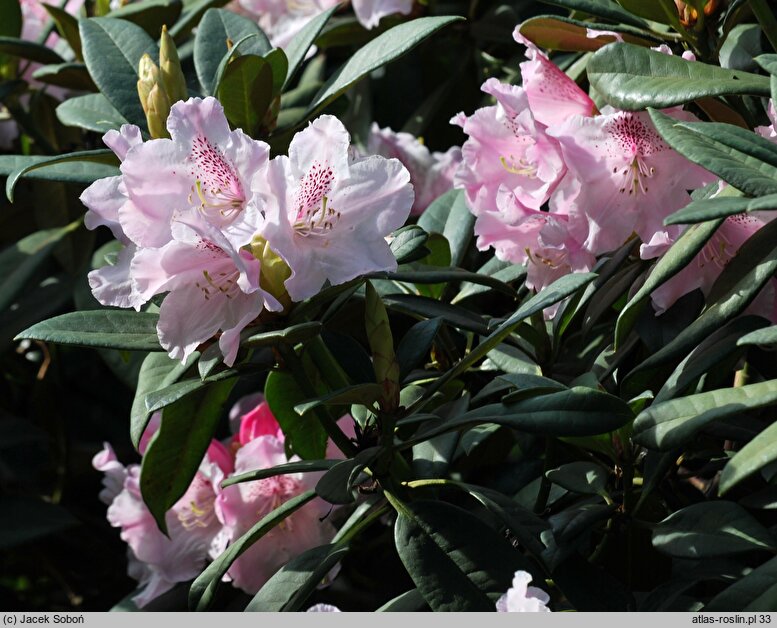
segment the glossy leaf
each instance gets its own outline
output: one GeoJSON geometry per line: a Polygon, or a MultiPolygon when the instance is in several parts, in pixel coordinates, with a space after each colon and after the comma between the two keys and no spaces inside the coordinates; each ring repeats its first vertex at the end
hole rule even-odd
{"type": "Polygon", "coordinates": [[[127,121],[144,129],[146,128],[146,119],[137,92],[138,68],[140,58],[147,53],[154,59],[158,58],[157,45],[141,27],[126,21],[112,18],[101,17],[80,20],[79,24],[84,60],[95,83],[106,98],[127,121]]]}
{"type": "Polygon", "coordinates": [[[773,612],[777,601],[777,556],[754,569],[742,578],[719,593],[705,605],[703,610],[709,612],[727,612],[736,611],[759,612],[773,612]]]}
{"type": "Polygon", "coordinates": [[[449,243],[451,256],[450,266],[457,266],[461,264],[473,235],[475,217],[469,210],[462,190],[451,190],[434,201],[424,212],[418,220],[418,225],[429,233],[438,233],[444,236],[449,243]]]}
{"type": "Polygon", "coordinates": [[[700,502],[675,512],[658,524],[653,530],[653,544],[655,548],[664,553],[680,558],[705,558],[734,555],[749,551],[774,549],[774,540],[769,532],[740,506],[730,501],[700,502]]]}
{"type": "Polygon", "coordinates": [[[721,473],[719,487],[719,494],[723,495],[740,482],[773,462],[777,459],[777,423],[772,423],[734,455],[728,462],[721,473]]]}
{"type": "Polygon", "coordinates": [[[142,0],[142,1],[125,4],[111,11],[109,17],[125,20],[133,23],[140,27],[154,39],[158,39],[163,25],[172,26],[181,14],[183,5],[181,0],[142,0]]]}
{"type": "Polygon", "coordinates": [[[65,61],[59,54],[44,45],[14,37],[4,36],[0,36],[0,54],[12,56],[43,64],[55,64],[64,63],[65,61]]]}
{"type": "Polygon", "coordinates": [[[166,513],[186,492],[198,470],[214,435],[221,416],[221,412],[235,381],[222,381],[215,385],[198,391],[165,408],[160,428],[151,439],[142,460],[140,487],[144,502],[153,516],[162,532],[167,532],[166,513]]]}
{"type": "Polygon", "coordinates": [[[311,47],[321,31],[339,6],[334,6],[327,10],[310,19],[291,41],[286,47],[286,54],[288,58],[288,69],[286,78],[284,83],[284,87],[290,85],[305,59],[311,47]]]}
{"type": "Polygon", "coordinates": [[[597,51],[589,61],[587,68],[588,77],[593,88],[604,97],[609,104],[625,110],[642,110],[648,107],[665,108],[683,104],[700,98],[733,94],[748,94],[758,96],[770,96],[770,86],[767,78],[754,74],[726,69],[696,61],[687,61],[678,56],[670,55],[626,43],[613,43],[597,51]]]}
{"type": "Polygon", "coordinates": [[[61,123],[67,126],[73,126],[100,133],[104,133],[113,129],[117,129],[128,122],[102,94],[89,94],[69,98],[57,106],[56,113],[57,117],[61,123]]]}
{"type": "Polygon", "coordinates": [[[218,85],[218,97],[224,108],[225,115],[234,128],[240,128],[249,135],[256,135],[273,98],[273,74],[270,64],[259,56],[246,54],[237,57],[228,64],[218,85]]]}

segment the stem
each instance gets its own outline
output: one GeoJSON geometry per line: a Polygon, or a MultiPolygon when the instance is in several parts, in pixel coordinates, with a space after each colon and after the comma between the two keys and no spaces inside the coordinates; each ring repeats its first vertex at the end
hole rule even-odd
{"type": "Polygon", "coordinates": [[[765,0],[750,0],[750,6],[773,49],[777,52],[777,19],[765,0]]]}
{"type": "MultiPolygon", "coordinates": [[[[286,345],[280,344],[277,348],[289,371],[302,390],[304,394],[312,398],[318,396],[309,380],[300,359],[293,348],[286,345]]],[[[356,447],[343,432],[325,408],[316,408],[315,413],[330,438],[346,457],[353,457],[357,452],[356,447]]]]}
{"type": "Polygon", "coordinates": [[[552,462],[555,452],[555,440],[551,437],[547,437],[543,469],[540,488],[533,509],[536,514],[540,514],[545,510],[550,493],[552,483],[547,477],[547,472],[552,469],[552,462]]]}

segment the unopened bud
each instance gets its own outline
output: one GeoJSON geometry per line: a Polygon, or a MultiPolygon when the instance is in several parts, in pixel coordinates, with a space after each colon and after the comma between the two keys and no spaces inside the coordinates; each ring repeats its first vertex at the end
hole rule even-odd
{"type": "Polygon", "coordinates": [[[160,72],[162,84],[171,103],[174,103],[188,98],[188,92],[184,75],[181,66],[180,61],[174,41],[168,32],[166,26],[163,25],[160,42],[160,72]]]}
{"type": "Polygon", "coordinates": [[[149,133],[152,138],[170,137],[166,127],[166,121],[169,114],[171,103],[161,82],[161,74],[159,69],[148,54],[144,54],[139,63],[137,88],[140,101],[146,116],[149,133]]]}
{"type": "MultiPolygon", "coordinates": [[[[682,0],[674,0],[678,13],[681,24],[685,27],[694,27],[698,20],[698,14],[697,10],[682,0]]],[[[718,7],[718,0],[708,0],[704,7],[704,15],[708,17],[714,13],[718,7]]]]}
{"type": "Polygon", "coordinates": [[[263,237],[256,235],[251,242],[250,247],[252,253],[256,259],[260,260],[260,287],[272,295],[287,309],[291,305],[291,300],[285,287],[285,281],[291,276],[291,270],[285,261],[276,253],[272,250],[267,242],[263,237]]]}

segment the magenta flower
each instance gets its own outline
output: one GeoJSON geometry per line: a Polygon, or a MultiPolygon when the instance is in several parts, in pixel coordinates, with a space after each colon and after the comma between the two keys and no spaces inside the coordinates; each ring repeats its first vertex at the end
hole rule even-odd
{"type": "Polygon", "coordinates": [[[251,203],[250,181],[267,163],[269,152],[267,144],[251,139],[240,130],[230,131],[222,106],[212,96],[204,99],[194,98],[173,105],[166,125],[172,139],[156,139],[134,146],[127,154],[121,166],[124,188],[129,201],[119,209],[119,218],[124,232],[136,245],[144,247],[162,247],[172,239],[171,224],[174,216],[186,213],[199,214],[210,224],[224,231],[228,239],[232,239],[232,233],[253,228],[254,215],[245,211],[251,203]]]}
{"type": "Polygon", "coordinates": [[[546,592],[536,587],[528,586],[533,577],[527,572],[519,570],[515,573],[512,586],[496,603],[496,608],[498,612],[551,612],[547,605],[551,599],[546,592]]]}
{"type": "Polygon", "coordinates": [[[462,158],[460,149],[454,146],[444,153],[438,152],[432,153],[416,136],[403,132],[395,132],[388,127],[380,129],[377,123],[373,123],[366,147],[368,154],[397,159],[407,168],[415,194],[415,200],[411,211],[411,215],[419,215],[437,198],[453,188],[453,178],[462,158]]]}
{"type": "Polygon", "coordinates": [[[216,228],[195,214],[190,222],[178,221],[173,224],[173,240],[159,249],[145,248],[138,251],[132,261],[131,273],[134,286],[143,299],[148,300],[154,295],[169,292],[162,303],[157,327],[160,343],[172,358],[184,361],[199,345],[212,337],[220,330],[219,346],[228,366],[233,365],[239,346],[240,332],[265,309],[280,311],[283,307],[274,297],[259,287],[260,262],[246,250],[238,249],[216,228]]]}
{"type": "MultiPolygon", "coordinates": [[[[663,230],[663,218],[691,202],[688,191],[709,183],[713,178],[708,172],[688,161],[664,142],[655,129],[647,113],[609,111],[595,117],[572,116],[567,121],[548,130],[548,134],[558,139],[569,172],[559,186],[557,195],[551,202],[551,208],[566,213],[578,212],[585,216],[589,228],[583,246],[596,255],[614,250],[621,245],[635,232],[647,243],[656,232],[663,230]]],[[[676,118],[687,120],[694,119],[691,115],[676,109],[669,112],[676,118]]]]}
{"type": "Polygon", "coordinates": [[[326,115],[318,118],[291,140],[288,157],[280,156],[272,160],[265,174],[254,177],[253,190],[259,199],[266,218],[260,233],[271,247],[290,267],[291,275],[284,284],[292,300],[299,301],[317,294],[328,280],[333,286],[370,272],[396,269],[396,261],[384,237],[403,225],[409,214],[414,198],[408,170],[397,160],[379,157],[353,158],[349,156],[350,136],[338,118],[326,115]]]}
{"type": "Polygon", "coordinates": [[[528,61],[521,63],[522,84],[527,93],[530,106],[535,119],[545,125],[549,126],[562,123],[570,117],[577,115],[589,117],[596,113],[596,106],[589,96],[571,79],[552,62],[536,45],[521,34],[517,26],[513,34],[514,39],[527,48],[526,54],[528,61]]]}
{"type": "Polygon", "coordinates": [[[461,113],[450,121],[454,124],[459,125],[469,137],[462,147],[463,162],[455,177],[455,187],[464,189],[472,212],[477,216],[496,210],[498,194],[509,193],[522,207],[537,210],[547,201],[566,170],[557,141],[545,133],[545,127],[536,121],[529,106],[528,96],[524,89],[500,83],[495,79],[488,79],[481,89],[495,98],[498,105],[478,109],[470,118],[461,113]]]}

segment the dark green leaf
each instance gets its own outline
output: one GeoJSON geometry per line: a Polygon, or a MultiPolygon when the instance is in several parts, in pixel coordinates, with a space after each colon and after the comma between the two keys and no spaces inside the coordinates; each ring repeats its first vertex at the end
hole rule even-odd
{"type": "Polygon", "coordinates": [[[429,236],[422,228],[416,225],[408,225],[394,232],[390,245],[391,249],[399,264],[403,264],[418,260],[426,256],[429,251],[424,246],[429,236]]]}
{"type": "Polygon", "coordinates": [[[103,17],[80,20],[79,24],[84,60],[95,83],[102,93],[127,121],[142,128],[146,128],[146,118],[137,93],[138,67],[140,59],[147,52],[155,61],[158,57],[157,45],[141,27],[123,20],[103,17]]]}
{"type": "Polygon", "coordinates": [[[0,54],[18,57],[42,64],[56,64],[63,63],[66,61],[60,55],[44,45],[40,44],[34,42],[7,36],[0,36],[0,54]]]}
{"type": "Polygon", "coordinates": [[[369,466],[384,451],[378,447],[372,447],[358,453],[354,458],[345,460],[335,465],[324,474],[315,486],[316,493],[323,499],[332,504],[348,504],[355,501],[354,490],[354,485],[364,468],[369,466]]]}
{"type": "Polygon", "coordinates": [[[244,610],[248,611],[277,612],[289,612],[298,611],[324,579],[331,569],[347,554],[348,548],[337,544],[330,544],[310,549],[295,557],[285,565],[266,582],[244,610]]]}
{"type": "Polygon", "coordinates": [[[607,479],[607,473],[603,467],[591,462],[580,461],[566,464],[547,472],[546,476],[549,480],[570,491],[583,494],[602,494],[605,490],[607,479]]]}
{"type": "Polygon", "coordinates": [[[637,27],[645,27],[646,23],[631,13],[620,6],[612,0],[541,0],[547,4],[559,6],[574,11],[578,11],[609,20],[618,23],[623,23],[630,24],[637,27]]]}
{"type": "Polygon", "coordinates": [[[633,437],[636,442],[650,448],[665,451],[673,449],[686,443],[700,430],[711,422],[738,415],[747,410],[764,407],[777,403],[777,379],[741,387],[716,390],[696,394],[671,400],[652,406],[640,413],[634,423],[633,437]]]}
{"type": "Polygon", "coordinates": [[[311,400],[307,400],[294,406],[294,410],[301,416],[308,414],[312,410],[323,405],[345,405],[358,404],[370,406],[380,398],[382,393],[382,387],[376,383],[365,383],[351,386],[330,392],[320,397],[311,400]]]}
{"type": "Polygon", "coordinates": [[[719,494],[723,495],[741,481],[752,475],[773,462],[777,459],[777,423],[772,423],[731,458],[726,465],[721,473],[719,487],[719,494]]]}
{"type": "Polygon", "coordinates": [[[69,98],[56,107],[56,113],[57,117],[61,123],[67,126],[73,126],[100,133],[104,133],[112,129],[117,129],[128,122],[102,94],[89,94],[69,98]]]}
{"type": "Polygon", "coordinates": [[[149,351],[162,351],[157,337],[156,326],[158,319],[158,314],[116,310],[93,310],[91,311],[71,312],[36,324],[18,335],[18,339],[32,339],[55,343],[91,347],[149,351]]]}
{"type": "Polygon", "coordinates": [[[733,94],[747,94],[759,96],[770,96],[769,79],[758,75],[726,69],[696,61],[687,61],[679,56],[668,55],[639,46],[626,43],[612,43],[597,51],[588,62],[587,71],[592,87],[605,98],[610,105],[627,110],[642,110],[648,107],[666,108],[686,103],[700,98],[733,94]]]}
{"type": "Polygon", "coordinates": [[[664,553],[681,558],[705,558],[734,555],[755,550],[774,549],[774,540],[769,532],[740,506],[728,501],[698,503],[675,512],[657,525],[653,531],[653,544],[655,548],[664,553]]]}
{"type": "Polygon", "coordinates": [[[33,72],[33,78],[43,83],[81,91],[96,91],[96,87],[93,82],[84,64],[78,63],[64,63],[62,64],[41,66],[33,72]]]}
{"type": "Polygon", "coordinates": [[[131,22],[140,27],[154,39],[158,39],[163,25],[172,26],[180,16],[183,6],[181,0],[142,0],[142,1],[129,3],[111,11],[109,16],[131,22]]]}
{"type": "Polygon", "coordinates": [[[198,470],[214,435],[221,416],[221,412],[235,381],[224,381],[198,391],[165,408],[160,428],[151,439],[143,457],[140,479],[140,486],[143,499],[161,531],[167,534],[166,513],[186,492],[198,470]]]}
{"type": "Polygon", "coordinates": [[[429,233],[438,233],[444,236],[450,245],[451,260],[449,265],[456,266],[461,264],[472,236],[475,218],[468,208],[463,190],[451,190],[434,201],[424,212],[419,219],[418,225],[429,233]]]}
{"type": "Polygon", "coordinates": [[[288,71],[284,86],[289,86],[305,59],[310,48],[317,37],[332,15],[340,6],[334,6],[308,21],[286,47],[286,52],[289,62],[288,67],[288,71]]]}
{"type": "Polygon", "coordinates": [[[226,487],[230,485],[245,482],[249,482],[285,474],[313,472],[327,471],[336,465],[342,462],[341,460],[301,460],[303,461],[292,462],[265,469],[261,469],[231,476],[223,481],[221,486],[226,487]]]}
{"type": "Polygon", "coordinates": [[[729,216],[744,212],[760,211],[777,209],[777,194],[770,194],[759,198],[731,197],[716,197],[692,202],[683,209],[671,215],[663,222],[667,225],[678,224],[692,224],[729,216]]]}
{"type": "Polygon", "coordinates": [[[704,612],[729,612],[736,611],[759,612],[773,612],[777,604],[777,556],[753,570],[740,580],[728,587],[718,594],[708,603],[704,607],[704,612]]]}
{"type": "Polygon", "coordinates": [[[272,47],[267,38],[255,22],[228,10],[211,8],[206,11],[198,26],[194,49],[194,60],[197,76],[206,95],[213,95],[217,87],[217,70],[223,58],[229,51],[228,41],[233,45],[250,35],[254,36],[241,47],[241,53],[262,56],[270,51],[272,47]]]}
{"type": "Polygon", "coordinates": [[[46,10],[54,21],[59,32],[65,39],[70,46],[78,60],[83,60],[79,30],[78,19],[63,9],[55,5],[44,3],[42,5],[46,10]]]}
{"type": "Polygon", "coordinates": [[[246,54],[237,57],[228,64],[218,85],[218,97],[224,108],[225,114],[233,128],[240,128],[249,135],[256,135],[273,98],[273,73],[270,64],[259,56],[246,54]]]}
{"type": "Polygon", "coordinates": [[[648,32],[625,25],[604,25],[551,15],[541,15],[526,20],[520,26],[520,31],[522,35],[540,47],[552,50],[569,51],[594,52],[603,46],[616,40],[615,35],[609,35],[610,31],[620,34],[624,41],[640,45],[657,45],[661,40],[648,32]],[[608,34],[593,38],[588,36],[588,29],[604,31],[608,34]]]}
{"type": "Polygon", "coordinates": [[[396,358],[400,368],[400,381],[414,368],[422,366],[427,357],[443,320],[439,318],[433,318],[428,320],[417,323],[409,329],[400,342],[396,352],[396,358]]]}
{"type": "Polygon", "coordinates": [[[401,506],[395,526],[395,542],[398,553],[410,576],[433,611],[493,611],[496,600],[509,588],[514,571],[527,567],[522,555],[509,544],[501,534],[467,511],[440,501],[415,501],[401,506]]]}

